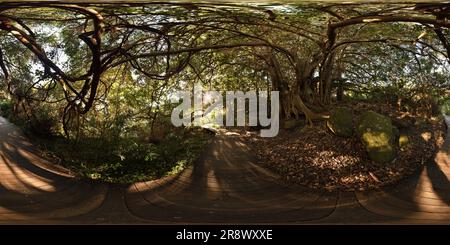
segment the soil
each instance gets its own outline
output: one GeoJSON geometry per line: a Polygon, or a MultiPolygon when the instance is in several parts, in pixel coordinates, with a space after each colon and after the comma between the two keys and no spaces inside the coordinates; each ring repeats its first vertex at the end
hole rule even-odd
{"type": "Polygon", "coordinates": [[[362,144],[357,136],[346,138],[335,136],[327,128],[324,121],[314,123],[314,126],[300,126],[289,129],[280,129],[278,136],[271,138],[263,138],[259,136],[259,131],[251,131],[240,130],[241,137],[254,151],[262,164],[283,176],[286,181],[296,183],[316,189],[337,190],[349,191],[374,189],[393,184],[412,174],[430,161],[434,160],[435,153],[443,142],[445,129],[444,122],[439,118],[424,119],[400,113],[383,106],[365,103],[358,103],[358,105],[353,105],[355,118],[364,110],[371,109],[391,117],[393,121],[400,122],[399,131],[408,135],[410,142],[406,147],[397,149],[397,156],[391,163],[377,163],[370,160],[362,144]]]}

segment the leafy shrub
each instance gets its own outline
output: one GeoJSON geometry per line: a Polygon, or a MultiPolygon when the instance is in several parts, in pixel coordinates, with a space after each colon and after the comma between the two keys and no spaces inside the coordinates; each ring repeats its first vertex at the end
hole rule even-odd
{"type": "Polygon", "coordinates": [[[351,109],[349,108],[343,107],[339,107],[341,108],[336,108],[332,110],[329,120],[327,122],[327,127],[336,135],[344,137],[351,137],[353,133],[353,113],[351,109]]]}
{"type": "Polygon", "coordinates": [[[377,113],[373,111],[366,111],[361,115],[357,124],[357,132],[368,153],[369,157],[373,160],[377,162],[391,162],[395,158],[396,154],[396,150],[394,142],[395,138],[395,134],[393,131],[393,127],[390,118],[377,113]]]}
{"type": "Polygon", "coordinates": [[[51,138],[33,137],[35,143],[41,146],[45,150],[60,159],[62,164],[66,166],[79,176],[94,179],[115,183],[130,183],[155,179],[171,174],[175,174],[182,170],[196,159],[199,155],[210,136],[206,133],[200,130],[184,130],[180,131],[169,133],[160,142],[156,143],[141,141],[137,138],[121,138],[110,140],[103,138],[85,138],[78,141],[70,140],[60,136],[51,138]]]}
{"type": "Polygon", "coordinates": [[[57,115],[52,115],[52,111],[50,108],[46,107],[39,107],[41,108],[37,108],[33,111],[34,115],[34,116],[30,118],[27,126],[32,132],[41,136],[43,136],[47,137],[53,135],[58,124],[58,120],[56,116],[57,115]]]}

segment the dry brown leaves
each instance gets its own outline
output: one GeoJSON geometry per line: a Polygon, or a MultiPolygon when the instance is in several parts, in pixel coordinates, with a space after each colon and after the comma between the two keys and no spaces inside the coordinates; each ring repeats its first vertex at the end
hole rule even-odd
{"type": "Polygon", "coordinates": [[[244,141],[253,149],[260,160],[264,165],[285,177],[285,181],[301,184],[315,189],[338,190],[345,190],[349,191],[373,189],[395,183],[413,173],[426,163],[433,160],[436,151],[443,138],[444,126],[440,123],[431,123],[420,126],[413,126],[405,131],[409,136],[411,144],[405,149],[398,149],[398,156],[393,162],[382,164],[371,161],[368,157],[363,146],[357,137],[345,138],[335,136],[327,130],[324,123],[318,123],[313,127],[300,130],[299,128],[288,130],[281,130],[277,137],[269,138],[261,138],[255,133],[249,133],[241,134],[244,141]],[[421,135],[430,132],[432,136],[429,141],[425,141],[421,135]]]}

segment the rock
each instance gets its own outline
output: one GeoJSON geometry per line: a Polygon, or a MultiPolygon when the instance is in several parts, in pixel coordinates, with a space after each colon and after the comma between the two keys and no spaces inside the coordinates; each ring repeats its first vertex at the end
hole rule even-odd
{"type": "Polygon", "coordinates": [[[403,118],[393,118],[392,120],[392,124],[396,126],[399,129],[406,129],[412,127],[414,124],[414,119],[410,117],[407,116],[403,118]]]}
{"type": "Polygon", "coordinates": [[[410,140],[407,134],[403,133],[401,133],[399,137],[398,142],[400,148],[405,148],[410,145],[410,140]]]}
{"type": "Polygon", "coordinates": [[[351,137],[353,133],[353,113],[351,109],[342,107],[343,108],[335,108],[331,113],[328,121],[327,122],[327,126],[335,135],[345,137],[351,137]]]}
{"type": "Polygon", "coordinates": [[[377,113],[373,111],[367,111],[360,116],[357,126],[357,132],[368,153],[369,157],[374,161],[383,163],[387,162],[391,162],[396,156],[395,145],[395,137],[393,128],[392,123],[390,118],[377,113]]]}

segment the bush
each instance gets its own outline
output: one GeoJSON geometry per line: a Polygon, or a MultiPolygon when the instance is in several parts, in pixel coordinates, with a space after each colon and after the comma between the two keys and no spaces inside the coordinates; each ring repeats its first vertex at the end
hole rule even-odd
{"type": "Polygon", "coordinates": [[[85,138],[78,141],[73,140],[69,140],[63,137],[53,137],[49,138],[33,137],[35,143],[48,152],[60,159],[63,164],[79,176],[92,179],[97,179],[108,182],[125,184],[156,179],[170,174],[174,174],[182,170],[191,163],[198,157],[209,138],[208,134],[204,132],[196,130],[187,130],[174,133],[170,133],[158,143],[151,143],[144,141],[140,141],[139,138],[117,138],[113,140],[102,138],[85,138]]]}
{"type": "Polygon", "coordinates": [[[332,111],[329,119],[327,122],[327,126],[335,135],[345,137],[351,137],[353,133],[353,113],[351,109],[342,107],[343,108],[336,108],[332,111]]]}
{"type": "Polygon", "coordinates": [[[34,116],[30,118],[27,126],[29,130],[33,131],[32,132],[41,136],[45,136],[45,137],[53,135],[55,133],[55,129],[58,124],[58,120],[52,113],[51,109],[45,108],[38,108],[34,110],[34,116]]]}
{"type": "Polygon", "coordinates": [[[360,138],[366,149],[370,158],[375,161],[384,163],[392,161],[396,157],[395,134],[394,129],[391,122],[390,118],[377,113],[372,111],[367,111],[361,115],[357,127],[357,131],[360,138]]]}

